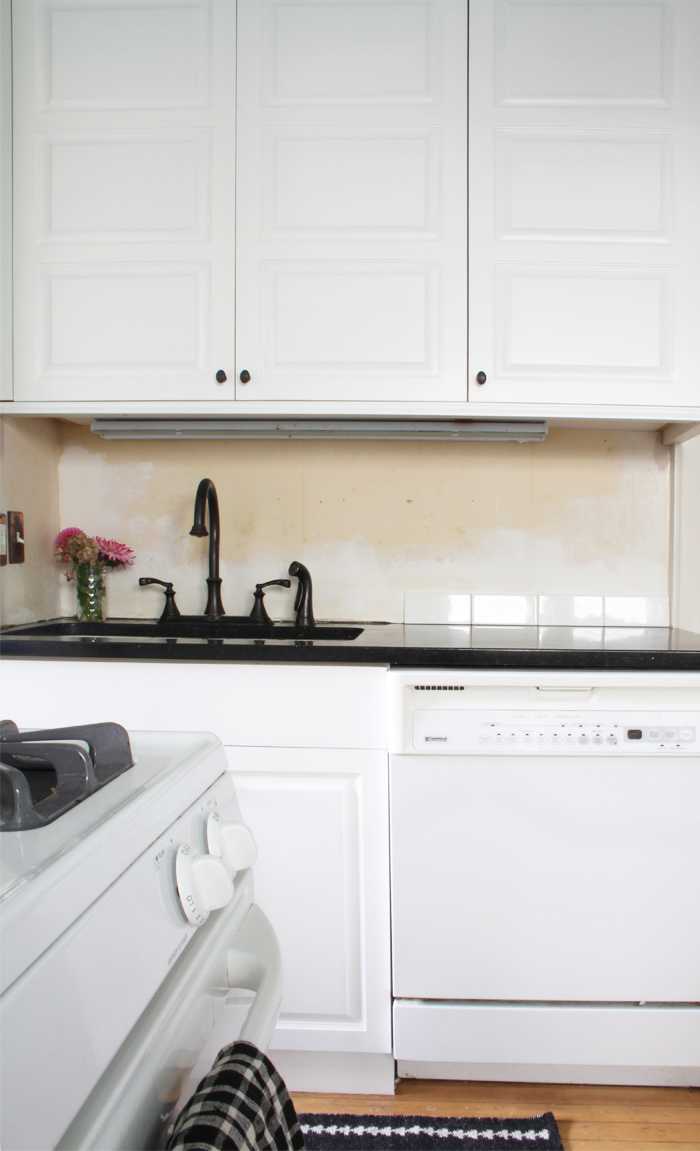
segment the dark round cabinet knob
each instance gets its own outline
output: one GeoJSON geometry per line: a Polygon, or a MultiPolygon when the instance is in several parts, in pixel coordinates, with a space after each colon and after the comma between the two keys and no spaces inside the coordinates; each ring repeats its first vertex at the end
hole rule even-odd
{"type": "Polygon", "coordinates": [[[241,371],[239,378],[240,378],[241,383],[246,384],[250,381],[251,377],[250,373],[245,369],[241,371]]]}
{"type": "Polygon", "coordinates": [[[222,383],[226,382],[227,378],[226,372],[221,369],[216,372],[215,378],[218,383],[222,383]]]}
{"type": "Polygon", "coordinates": [[[487,379],[486,373],[482,371],[479,371],[476,376],[476,382],[481,385],[485,384],[487,379]]]}

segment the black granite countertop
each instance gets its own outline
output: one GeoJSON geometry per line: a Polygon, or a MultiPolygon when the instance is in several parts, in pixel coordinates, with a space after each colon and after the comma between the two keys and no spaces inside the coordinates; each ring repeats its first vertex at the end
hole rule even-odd
{"type": "MultiPolygon", "coordinates": [[[[629,627],[619,628],[567,627],[412,625],[343,621],[342,627],[362,628],[362,633],[353,640],[258,637],[233,638],[167,637],[159,634],[134,636],[95,634],[100,625],[78,625],[76,619],[47,621],[41,635],[37,623],[7,628],[0,635],[0,653],[3,657],[28,658],[153,660],[357,664],[423,668],[516,668],[652,670],[700,670],[700,635],[677,629],[629,627]]],[[[113,621],[127,633],[130,620],[113,621]]],[[[139,625],[155,625],[155,621],[130,621],[139,625]]]]}

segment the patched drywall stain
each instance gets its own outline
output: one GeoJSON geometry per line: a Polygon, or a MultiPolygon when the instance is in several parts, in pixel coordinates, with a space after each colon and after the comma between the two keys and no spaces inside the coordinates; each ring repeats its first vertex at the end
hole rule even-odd
{"type": "Polygon", "coordinates": [[[107,458],[107,453],[93,450],[91,446],[69,443],[64,445],[60,465],[60,495],[62,520],[65,507],[78,506],[86,494],[84,485],[89,485],[89,501],[86,505],[85,515],[99,514],[99,526],[79,524],[89,535],[98,534],[109,539],[113,536],[112,524],[121,525],[130,509],[137,504],[147,505],[153,465],[148,461],[134,461],[122,466],[107,458]]]}
{"type": "MultiPolygon", "coordinates": [[[[140,574],[173,581],[182,612],[202,612],[206,599],[208,540],[189,536],[198,481],[209,475],[217,485],[221,514],[221,568],[224,604],[229,615],[249,612],[255,583],[284,576],[292,559],[303,561],[311,570],[318,618],[402,620],[405,590],[664,595],[668,593],[669,453],[652,433],[554,429],[540,445],[268,441],[104,442],[78,426],[65,425],[60,471],[62,527],[75,523],[89,532],[113,536],[136,550],[136,566],[108,577],[108,610],[115,615],[158,616],[163,596],[157,589],[137,587],[140,574]]],[[[267,601],[271,616],[291,617],[294,589],[269,589],[267,601]]],[[[71,613],[72,588],[63,591],[63,611],[71,613]]]]}

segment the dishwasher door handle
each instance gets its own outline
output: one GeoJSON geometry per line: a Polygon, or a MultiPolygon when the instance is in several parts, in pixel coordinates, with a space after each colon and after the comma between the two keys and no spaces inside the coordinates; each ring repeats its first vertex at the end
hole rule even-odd
{"type": "Polygon", "coordinates": [[[539,693],[550,698],[585,699],[589,699],[594,690],[592,686],[585,687],[571,686],[549,687],[539,686],[535,689],[539,693]]]}

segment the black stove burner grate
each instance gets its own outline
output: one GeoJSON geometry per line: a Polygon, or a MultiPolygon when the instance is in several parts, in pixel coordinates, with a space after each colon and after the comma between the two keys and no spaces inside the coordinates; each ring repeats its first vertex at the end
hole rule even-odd
{"type": "Polygon", "coordinates": [[[0,721],[0,831],[27,830],[45,826],[132,766],[133,762],[128,734],[124,728],[114,723],[104,723],[20,732],[13,720],[0,721]]]}

